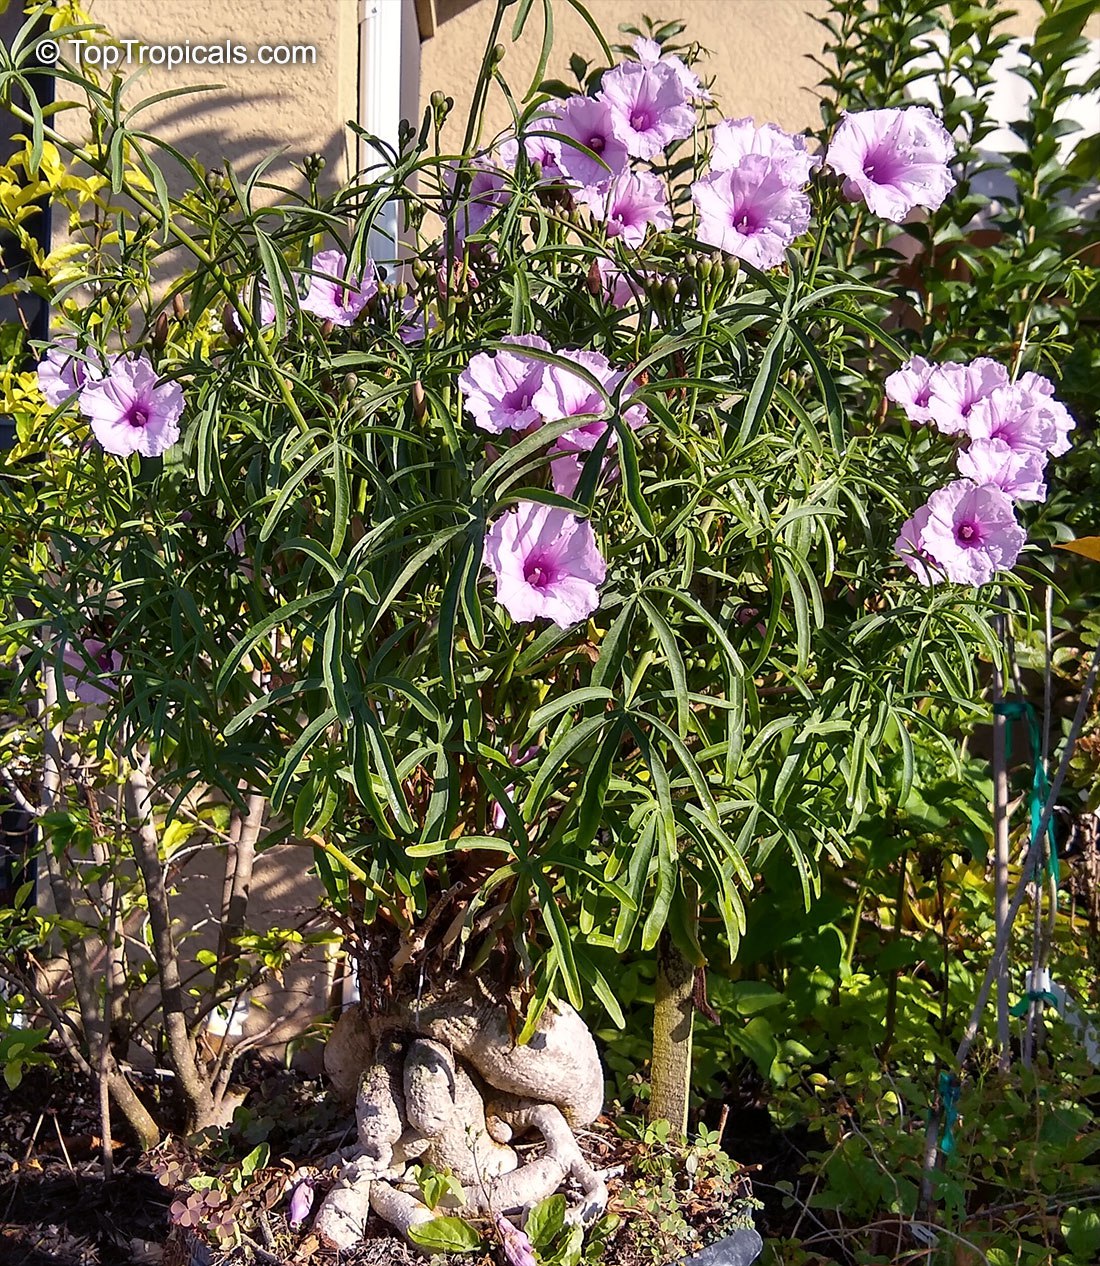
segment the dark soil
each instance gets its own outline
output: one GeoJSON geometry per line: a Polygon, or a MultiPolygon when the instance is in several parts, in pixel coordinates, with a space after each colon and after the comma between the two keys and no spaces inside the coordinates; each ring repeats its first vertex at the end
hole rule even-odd
{"type": "MultiPolygon", "coordinates": [[[[245,1112],[239,1113],[232,1132],[188,1146],[173,1140],[145,1157],[116,1140],[112,1178],[104,1180],[94,1092],[83,1080],[66,1072],[63,1057],[55,1070],[29,1069],[20,1087],[0,1100],[0,1266],[269,1266],[424,1266],[426,1260],[373,1221],[363,1244],[341,1254],[325,1248],[311,1235],[288,1227],[286,1195],[295,1166],[314,1164],[354,1138],[354,1119],[337,1111],[321,1086],[259,1062],[244,1071],[252,1087],[245,1112]],[[225,1203],[217,1210],[244,1235],[242,1244],[220,1246],[205,1217],[194,1230],[180,1214],[193,1190],[189,1178],[224,1174],[259,1142],[270,1146],[270,1160],[235,1191],[226,1188],[225,1203]]],[[[766,1112],[746,1108],[732,1112],[726,1134],[730,1150],[760,1174],[766,1204],[774,1177],[796,1175],[799,1161],[777,1144],[766,1112]]],[[[612,1209],[625,1219],[608,1258],[618,1266],[652,1266],[654,1259],[646,1217],[623,1207],[617,1193],[623,1183],[612,1182],[612,1209]]],[[[622,1141],[604,1124],[583,1133],[582,1144],[598,1168],[625,1165],[629,1175],[639,1145],[622,1141]]],[[[728,1191],[721,1200],[709,1199],[706,1185],[693,1191],[684,1212],[704,1243],[722,1234],[729,1214],[728,1191]]],[[[465,1266],[495,1266],[496,1257],[465,1254],[455,1260],[465,1266]]],[[[316,1171],[318,1203],[334,1171],[316,1171]]]]}

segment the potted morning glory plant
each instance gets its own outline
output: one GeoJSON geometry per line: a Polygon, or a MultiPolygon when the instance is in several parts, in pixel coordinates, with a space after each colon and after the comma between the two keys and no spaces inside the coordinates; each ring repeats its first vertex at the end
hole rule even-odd
{"type": "MultiPolygon", "coordinates": [[[[213,173],[128,126],[117,81],[106,87],[61,64],[67,95],[82,90],[91,123],[85,143],[23,106],[28,176],[55,154],[90,173],[96,228],[74,214],[78,267],[51,279],[57,326],[19,409],[15,483],[6,507],[4,633],[18,688],[39,698],[21,723],[27,799],[41,803],[47,843],[83,791],[58,757],[63,740],[86,744],[89,787],[124,786],[123,837],[149,911],[151,960],[183,1128],[216,1122],[232,1102],[232,1063],[199,1044],[200,1002],[181,994],[163,841],[195,815],[227,858],[225,927],[198,998],[232,999],[245,989],[247,875],[257,848],[286,848],[316,869],[357,953],[361,1001],[338,1019],[325,1058],[334,1085],[357,1100],[358,1144],[316,1213],[315,1233],[342,1248],[360,1239],[370,1209],[420,1247],[457,1247],[497,1235],[512,1262],[532,1260],[520,1227],[526,1212],[565,1188],[575,1246],[607,1206],[607,1180],[576,1141],[606,1106],[593,1015],[624,1023],[614,977],[627,954],[657,961],[649,1109],[681,1133],[687,1124],[693,1014],[705,1005],[707,966],[734,959],[760,867],[777,850],[808,897],[822,853],[838,857],[870,802],[913,780],[911,731],[930,723],[921,703],[974,648],[994,646],[992,580],[1007,586],[1027,538],[1019,506],[1041,497],[1047,457],[1065,452],[1072,421],[1042,379],[986,361],[932,366],[905,353],[860,310],[867,291],[825,247],[829,219],[844,198],[893,223],[940,206],[953,187],[951,137],[924,107],[849,113],[822,150],[770,123],[725,117],[673,32],[604,54],[572,87],[537,77],[505,135],[482,139],[485,95],[504,83],[506,0],[499,0],[469,120],[456,128],[440,95],[394,149],[367,137],[377,156],[347,183],[324,192],[315,159],[303,165],[305,192],[260,205],[263,171],[213,173]],[[431,1199],[412,1175],[419,1165],[451,1176],[431,1199]],[[175,272],[166,295],[148,282],[164,255],[175,272]],[[904,413],[881,419],[867,404],[885,395],[904,413]],[[189,188],[170,195],[159,161],[189,188]]],[[[110,1106],[147,1141],[161,1126],[113,1056],[118,1007],[59,924],[84,1015],[82,1059],[102,1073],[110,1106]]],[[[0,71],[9,93],[34,53],[31,40],[0,71]]],[[[49,877],[60,903],[73,879],[55,847],[49,877]]],[[[532,6],[511,14],[518,38],[532,6]]]]}

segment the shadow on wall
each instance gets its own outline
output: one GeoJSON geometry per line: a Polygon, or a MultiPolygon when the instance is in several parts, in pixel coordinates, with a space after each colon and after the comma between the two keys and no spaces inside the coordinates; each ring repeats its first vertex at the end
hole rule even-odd
{"type": "Polygon", "coordinates": [[[461,13],[479,1],[477,0],[436,0],[436,18],[438,24],[442,24],[461,13]]]}
{"type": "MultiPolygon", "coordinates": [[[[285,107],[285,93],[259,92],[243,103],[238,93],[226,88],[180,97],[167,108],[148,113],[141,125],[143,130],[165,138],[186,157],[196,159],[206,171],[224,171],[227,164],[243,179],[274,152],[280,154],[265,170],[263,181],[297,190],[305,188],[305,183],[295,166],[300,167],[307,154],[321,153],[326,163],[320,184],[323,192],[335,187],[350,176],[349,163],[354,138],[343,126],[311,134],[310,143],[287,141],[276,143],[262,125],[270,108],[285,107]]],[[[179,195],[191,185],[190,178],[171,155],[150,146],[151,155],[162,169],[172,195],[179,195]]],[[[276,193],[260,190],[261,201],[270,202],[280,195],[276,193]]],[[[302,102],[303,112],[308,110],[307,102],[302,102]]]]}

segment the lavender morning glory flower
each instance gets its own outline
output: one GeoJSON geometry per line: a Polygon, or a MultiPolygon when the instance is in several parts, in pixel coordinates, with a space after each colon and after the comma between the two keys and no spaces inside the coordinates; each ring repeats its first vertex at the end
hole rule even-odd
{"type": "Polygon", "coordinates": [[[52,408],[56,408],[72,398],[89,382],[95,381],[102,377],[104,370],[104,362],[97,352],[90,348],[83,356],[77,354],[78,343],[72,336],[59,336],[47,350],[44,358],[37,367],[37,380],[40,391],[52,408]]]}
{"type": "MultiPolygon", "coordinates": [[[[575,416],[598,415],[562,435],[556,440],[555,449],[566,452],[591,450],[608,428],[608,407],[599,390],[584,377],[563,367],[547,364],[541,385],[532,398],[532,404],[546,423],[575,416]]],[[[564,353],[573,362],[584,368],[600,383],[608,397],[612,397],[626,377],[626,373],[611,366],[606,357],[595,351],[576,350],[564,353]]],[[[633,388],[633,383],[622,393],[620,407],[624,421],[633,428],[640,427],[646,421],[647,412],[643,404],[626,405],[633,388]]]]}
{"type": "Polygon", "coordinates": [[[925,106],[913,106],[900,109],[880,109],[845,113],[827,149],[826,164],[845,178],[844,193],[853,200],[862,199],[873,213],[898,224],[916,207],[937,210],[956,183],[948,165],[956,148],[939,119],[925,106]]]}
{"type": "Polygon", "coordinates": [[[801,189],[808,182],[811,172],[820,165],[820,158],[809,153],[805,137],[788,133],[771,123],[757,127],[751,118],[721,120],[714,128],[711,171],[722,171],[737,167],[749,154],[758,154],[773,159],[786,174],[790,184],[801,189]]]}
{"type": "Polygon", "coordinates": [[[465,175],[464,198],[457,205],[448,209],[448,218],[453,223],[456,242],[461,243],[468,236],[481,230],[497,210],[506,205],[511,196],[506,171],[496,163],[484,158],[476,158],[464,168],[453,166],[448,170],[447,179],[453,197],[460,184],[460,176],[465,175]]]}
{"type": "Polygon", "coordinates": [[[110,679],[117,676],[122,666],[122,657],[118,652],[107,649],[107,645],[98,639],[86,638],[77,646],[66,646],[62,654],[63,665],[73,670],[72,674],[64,673],[63,680],[65,692],[81,703],[95,705],[106,703],[117,693],[117,687],[110,679]]]}
{"type": "Polygon", "coordinates": [[[1009,384],[1008,371],[997,362],[987,357],[980,357],[967,364],[945,363],[930,371],[928,379],[927,407],[932,420],[940,431],[946,434],[970,433],[970,415],[976,405],[999,388],[1009,384]]]}
{"type": "Polygon", "coordinates": [[[960,479],[933,493],[927,502],[928,518],[919,532],[919,548],[953,582],[975,585],[985,584],[999,571],[1012,568],[1026,542],[1026,533],[1015,520],[1011,498],[999,488],[988,485],[980,486],[968,479],[960,479]]]}
{"type": "MultiPolygon", "coordinates": [[[[556,135],[560,128],[563,103],[551,103],[544,106],[525,124],[522,134],[525,155],[530,162],[539,162],[543,180],[548,182],[565,180],[566,174],[560,163],[562,146],[556,135]]],[[[512,135],[498,146],[497,153],[502,164],[514,171],[518,156],[519,140],[512,135]]]]}
{"type": "Polygon", "coordinates": [[[525,1232],[517,1227],[502,1215],[497,1217],[497,1228],[501,1238],[504,1255],[507,1266],[537,1266],[537,1260],[533,1245],[525,1232]]]}
{"type": "Polygon", "coordinates": [[[328,250],[317,253],[313,258],[312,269],[317,275],[310,275],[308,292],[300,301],[301,309],[312,314],[320,321],[332,321],[335,326],[349,327],[356,321],[378,290],[374,264],[368,259],[361,274],[356,277],[348,276],[348,261],[345,254],[337,250],[328,250]]]}
{"type": "MultiPolygon", "coordinates": [[[[239,297],[241,305],[246,308],[255,316],[253,301],[255,291],[258,286],[259,293],[259,311],[258,322],[261,329],[273,325],[276,319],[276,308],[269,287],[262,281],[240,288],[239,297]]],[[[231,308],[229,312],[229,321],[238,333],[243,333],[243,326],[239,313],[231,308]]]]}
{"type": "Polygon", "coordinates": [[[655,40],[637,37],[632,46],[639,61],[644,64],[653,64],[660,63],[669,67],[677,77],[683,91],[685,98],[708,102],[712,99],[712,94],[702,86],[699,76],[677,55],[662,53],[661,45],[655,40]]]}
{"type": "Polygon", "coordinates": [[[699,214],[698,239],[763,269],[769,269],[783,262],[785,249],[808,228],[811,210],[808,197],[790,183],[784,166],[776,160],[759,154],[749,154],[733,169],[708,174],[692,184],[692,198],[699,214]]]}
{"type": "Polygon", "coordinates": [[[557,508],[531,502],[520,502],[516,510],[507,512],[492,525],[485,539],[484,560],[496,578],[496,597],[515,621],[526,622],[547,617],[561,628],[569,628],[589,616],[599,605],[598,587],[606,577],[606,564],[598,549],[591,524],[557,508]]]}
{"type": "Polygon", "coordinates": [[[148,457],[160,456],[178,440],[180,432],[178,423],[184,407],[184,395],[179,383],[159,379],[150,361],[145,356],[118,356],[102,378],[86,384],[79,394],[79,407],[90,421],[92,432],[105,451],[124,458],[136,452],[148,457]]]}
{"type": "Polygon", "coordinates": [[[927,504],[918,509],[903,525],[894,543],[895,550],[905,564],[924,585],[934,584],[936,579],[933,574],[934,565],[930,557],[923,548],[921,534],[929,519],[930,511],[927,504]]]}
{"type": "MultiPolygon", "coordinates": [[[[463,394],[465,407],[479,428],[498,434],[511,430],[523,430],[543,419],[533,399],[542,385],[546,363],[503,348],[495,353],[477,353],[458,379],[463,394]]],[[[549,351],[549,344],[537,335],[510,336],[504,341],[511,345],[549,351]]]]}
{"type": "Polygon", "coordinates": [[[1022,382],[999,387],[975,403],[968,417],[968,432],[975,440],[1000,439],[1016,452],[1032,451],[1057,456],[1063,455],[1071,446],[1068,433],[1075,427],[1075,421],[1060,401],[1024,386],[1022,382]]]}
{"type": "Polygon", "coordinates": [[[974,439],[968,448],[958,454],[957,463],[960,474],[977,484],[995,486],[1015,501],[1045,501],[1048,492],[1043,478],[1047,455],[1039,451],[1014,449],[1003,438],[974,439]]]}
{"type": "Polygon", "coordinates": [[[641,244],[650,224],[660,231],[672,228],[672,218],[664,183],[651,172],[624,173],[603,185],[585,190],[582,196],[595,218],[605,222],[605,232],[609,238],[620,237],[627,246],[635,247],[641,244]]]}
{"type": "Polygon", "coordinates": [[[909,420],[918,423],[927,423],[933,420],[929,404],[932,392],[932,376],[939,366],[919,356],[914,356],[898,370],[888,376],[885,381],[885,392],[888,399],[901,406],[909,420]]]}
{"type": "Polygon", "coordinates": [[[288,1224],[293,1228],[298,1228],[306,1221],[312,1209],[314,1201],[314,1184],[313,1179],[307,1178],[298,1182],[294,1187],[290,1197],[288,1213],[288,1224]]]}
{"type": "Polygon", "coordinates": [[[609,106],[616,134],[633,158],[652,159],[674,141],[691,135],[696,121],[695,110],[686,102],[684,89],[675,71],[665,62],[647,63],[628,61],[620,64],[603,76],[599,98],[609,106]]]}
{"type": "Polygon", "coordinates": [[[558,166],[568,179],[581,187],[599,185],[627,169],[629,157],[626,145],[616,133],[613,112],[604,100],[574,95],[565,103],[556,122],[555,132],[566,140],[558,142],[558,166]],[[579,149],[579,145],[590,151],[595,158],[579,149]]]}

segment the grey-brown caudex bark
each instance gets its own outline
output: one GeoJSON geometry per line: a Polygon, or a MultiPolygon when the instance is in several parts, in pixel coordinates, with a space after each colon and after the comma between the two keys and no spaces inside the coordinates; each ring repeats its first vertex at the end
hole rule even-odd
{"type": "Polygon", "coordinates": [[[549,1004],[531,1040],[520,1047],[513,1038],[506,1007],[476,982],[464,982],[395,1016],[368,1018],[357,1007],[342,1014],[326,1049],[325,1066],[336,1090],[355,1095],[359,1148],[319,1210],[313,1229],[341,1249],[360,1241],[371,1209],[408,1240],[410,1228],[443,1213],[516,1215],[562,1188],[571,1199],[570,1216],[585,1223],[601,1214],[608,1198],[604,1178],[583,1158],[573,1130],[592,1123],[603,1108],[603,1073],[592,1036],[580,1016],[564,1003],[549,1004]],[[426,1162],[437,1170],[449,1170],[463,1187],[448,1209],[428,1210],[407,1174],[410,1164],[426,1162]],[[522,1158],[513,1144],[529,1137],[538,1145],[522,1158]]]}

